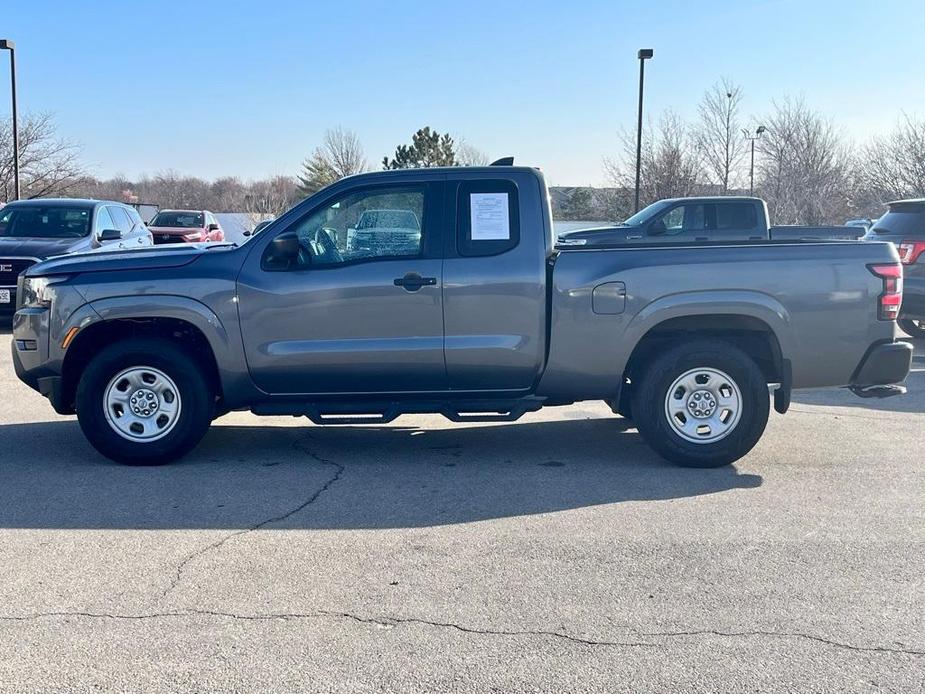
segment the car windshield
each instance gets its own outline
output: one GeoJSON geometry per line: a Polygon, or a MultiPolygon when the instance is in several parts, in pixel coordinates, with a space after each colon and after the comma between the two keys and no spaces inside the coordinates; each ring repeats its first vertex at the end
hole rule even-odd
{"type": "Polygon", "coordinates": [[[673,202],[669,200],[662,200],[648,206],[636,213],[623,222],[622,225],[631,226],[639,226],[644,224],[670,205],[673,202]]]}
{"type": "Polygon", "coordinates": [[[202,228],[204,225],[204,213],[173,211],[165,211],[157,214],[148,226],[161,227],[192,228],[202,228]]]}
{"type": "Polygon", "coordinates": [[[0,237],[33,238],[77,238],[87,236],[90,232],[91,208],[87,207],[48,205],[9,205],[0,212],[0,237]]]}

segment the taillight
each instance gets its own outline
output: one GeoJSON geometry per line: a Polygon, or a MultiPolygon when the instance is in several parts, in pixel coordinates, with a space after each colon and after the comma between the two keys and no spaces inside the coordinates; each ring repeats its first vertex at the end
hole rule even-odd
{"type": "Polygon", "coordinates": [[[904,241],[897,246],[902,264],[909,265],[916,263],[921,255],[925,252],[925,241],[904,241]]]}
{"type": "Polygon", "coordinates": [[[878,316],[880,320],[892,321],[898,318],[902,302],[903,284],[903,273],[902,266],[898,264],[874,264],[868,266],[869,270],[882,280],[883,290],[878,299],[879,305],[878,316]]]}

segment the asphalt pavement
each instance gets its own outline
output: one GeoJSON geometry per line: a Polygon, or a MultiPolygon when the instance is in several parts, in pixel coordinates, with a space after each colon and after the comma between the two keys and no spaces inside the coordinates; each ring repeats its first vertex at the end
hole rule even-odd
{"type": "Polygon", "coordinates": [[[455,425],[435,416],[405,416],[389,426],[314,427],[305,420],[233,413],[218,420],[202,444],[184,462],[161,468],[125,468],[99,457],[84,440],[74,418],[56,416],[44,399],[19,382],[11,371],[8,328],[0,328],[0,691],[533,692],[766,692],[923,691],[925,681],[925,346],[919,344],[908,396],[882,401],[861,400],[841,389],[797,394],[787,416],[774,415],[758,448],[735,466],[711,471],[671,468],[643,445],[631,423],[595,403],[543,410],[512,424],[455,425]]]}

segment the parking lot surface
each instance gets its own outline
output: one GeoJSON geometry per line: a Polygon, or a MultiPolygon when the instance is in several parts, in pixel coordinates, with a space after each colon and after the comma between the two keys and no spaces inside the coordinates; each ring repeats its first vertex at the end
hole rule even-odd
{"type": "Polygon", "coordinates": [[[45,400],[18,381],[11,370],[8,327],[0,332],[0,691],[273,691],[362,692],[922,691],[925,684],[925,350],[919,344],[908,396],[884,401],[864,401],[843,390],[798,394],[788,416],[774,415],[758,448],[733,467],[714,470],[677,469],[656,458],[629,423],[597,403],[548,409],[513,424],[454,425],[436,416],[404,417],[388,426],[318,428],[303,420],[234,413],[218,420],[202,444],[184,462],[161,468],[125,468],[103,459],[85,442],[74,417],[57,417],[45,400]]]}

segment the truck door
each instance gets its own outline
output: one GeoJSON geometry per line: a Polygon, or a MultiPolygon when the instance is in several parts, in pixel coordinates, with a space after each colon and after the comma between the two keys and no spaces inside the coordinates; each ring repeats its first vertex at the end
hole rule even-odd
{"type": "Polygon", "coordinates": [[[277,224],[265,239],[261,234],[248,243],[254,245],[239,274],[237,292],[241,329],[250,375],[257,386],[268,393],[380,393],[410,391],[443,391],[447,386],[443,349],[443,284],[441,252],[443,180],[422,174],[421,179],[405,178],[393,184],[342,183],[290,223],[277,224]]]}
{"type": "Polygon", "coordinates": [[[706,205],[707,221],[712,239],[716,241],[731,241],[760,240],[768,238],[767,230],[759,225],[756,205],[748,201],[719,201],[715,203],[706,205]]]}
{"type": "Polygon", "coordinates": [[[531,389],[543,367],[546,341],[546,311],[547,233],[543,213],[547,205],[538,178],[530,173],[514,173],[486,179],[484,174],[460,173],[449,175],[447,186],[447,217],[455,220],[454,233],[448,234],[445,252],[443,297],[444,307],[446,364],[450,388],[457,391],[526,391],[531,389]]]}
{"type": "Polygon", "coordinates": [[[712,240],[712,232],[709,227],[705,207],[701,202],[685,202],[672,206],[650,222],[647,227],[644,236],[640,242],[645,243],[686,243],[703,242],[712,240]]]}

